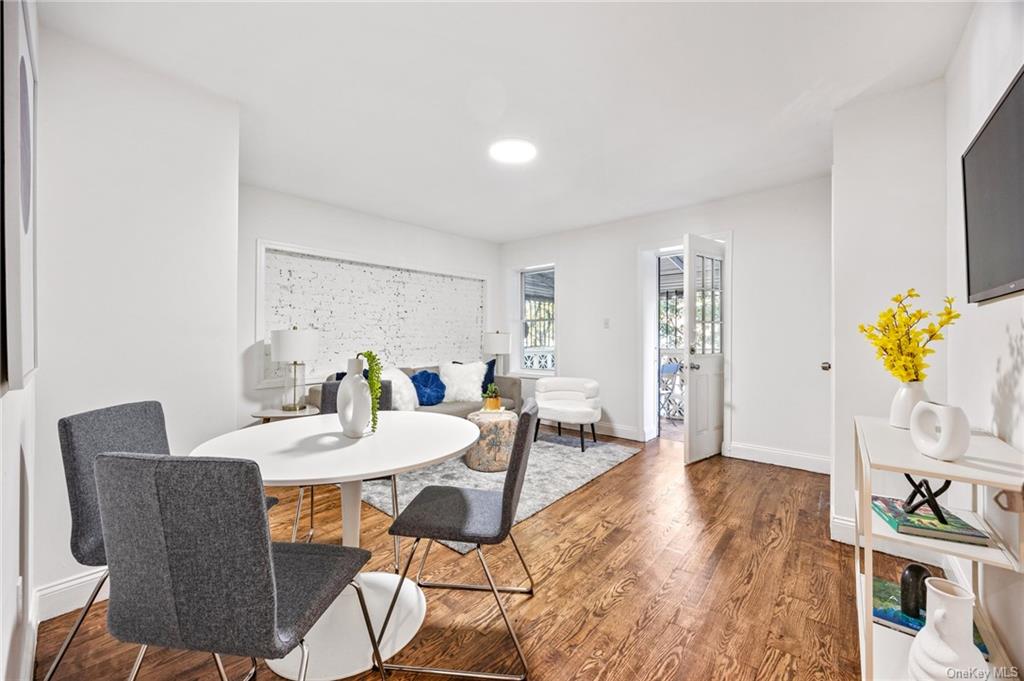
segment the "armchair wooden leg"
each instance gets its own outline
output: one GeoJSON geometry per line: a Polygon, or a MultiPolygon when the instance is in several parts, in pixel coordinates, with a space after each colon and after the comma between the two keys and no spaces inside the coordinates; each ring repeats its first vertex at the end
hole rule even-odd
{"type": "Polygon", "coordinates": [[[562,436],[562,426],[561,422],[557,422],[557,432],[558,436],[562,436]]]}
{"type": "Polygon", "coordinates": [[[585,446],[584,425],[580,423],[579,430],[581,447],[581,451],[585,452],[585,446]]]}
{"type": "Polygon", "coordinates": [[[597,443],[595,424],[591,422],[590,426],[593,442],[597,443]]]}

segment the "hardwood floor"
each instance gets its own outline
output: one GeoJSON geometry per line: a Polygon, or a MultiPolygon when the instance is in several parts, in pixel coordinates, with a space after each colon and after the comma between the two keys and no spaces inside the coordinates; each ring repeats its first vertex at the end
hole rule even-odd
{"type": "MultiPolygon", "coordinates": [[[[515,527],[515,534],[538,583],[535,597],[505,596],[508,608],[531,665],[532,681],[694,679],[851,679],[859,677],[852,549],[828,540],[828,476],[719,457],[684,468],[680,444],[654,440],[636,456],[515,527]]],[[[514,653],[491,596],[483,593],[429,590],[427,620],[413,643],[394,658],[407,663],[514,670],[514,653]]],[[[105,632],[105,603],[99,603],[90,614],[61,667],[58,679],[126,678],[138,647],[118,642],[105,632]]],[[[142,667],[140,679],[217,679],[211,655],[151,648],[142,667]]],[[[481,581],[482,575],[477,559],[435,546],[425,575],[446,581],[481,581]]],[[[391,558],[387,516],[363,504],[363,545],[375,553],[369,568],[388,571],[391,558]]],[[[67,614],[40,626],[35,678],[41,680],[76,614],[67,614]]],[[[316,493],[317,542],[340,540],[340,496],[326,486],[316,493]]],[[[288,540],[296,495],[294,490],[273,488],[281,503],[271,511],[272,534],[276,540],[288,540]]],[[[498,546],[487,552],[497,581],[508,583],[522,579],[511,546],[498,546]]],[[[249,661],[232,657],[228,674],[241,679],[249,661]]],[[[897,562],[876,556],[880,572],[895,572],[897,562]]],[[[261,662],[259,678],[277,678],[261,662]]],[[[360,681],[379,677],[364,673],[360,681]]],[[[395,673],[396,680],[414,676],[395,673]]]]}

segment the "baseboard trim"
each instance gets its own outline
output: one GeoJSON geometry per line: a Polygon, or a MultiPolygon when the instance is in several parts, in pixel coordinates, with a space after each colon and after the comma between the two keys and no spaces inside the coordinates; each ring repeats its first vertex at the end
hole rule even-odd
{"type": "Polygon", "coordinates": [[[0,669],[0,673],[7,674],[3,678],[26,679],[34,678],[36,643],[36,628],[32,622],[26,619],[20,626],[16,626],[16,630],[21,628],[20,643],[16,649],[11,649],[7,664],[7,670],[0,669]]]}
{"type": "Polygon", "coordinates": [[[723,453],[729,457],[793,468],[817,473],[830,474],[831,468],[831,460],[828,456],[775,448],[733,441],[723,453]]]}
{"type": "MultiPolygon", "coordinates": [[[[641,442],[645,442],[644,433],[641,428],[630,426],[617,425],[612,423],[602,421],[595,424],[595,429],[598,434],[641,442]]],[[[563,435],[570,434],[574,432],[578,432],[578,426],[567,424],[563,424],[563,435]]],[[[556,422],[552,421],[542,420],[542,425],[556,427],[556,422]]],[[[586,435],[590,438],[589,426],[585,426],[586,435]]]]}
{"type": "MultiPolygon", "coordinates": [[[[38,623],[82,608],[106,568],[97,568],[45,585],[34,590],[34,610],[38,623]]],[[[108,585],[105,585],[97,597],[97,601],[105,600],[108,596],[108,585]]]]}

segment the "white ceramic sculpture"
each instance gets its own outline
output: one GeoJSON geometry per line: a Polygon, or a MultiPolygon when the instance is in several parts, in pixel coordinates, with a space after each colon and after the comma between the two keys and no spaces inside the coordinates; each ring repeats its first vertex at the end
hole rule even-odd
{"type": "Polygon", "coordinates": [[[928,400],[928,396],[925,390],[923,382],[919,381],[903,382],[891,402],[889,423],[892,427],[904,429],[909,428],[910,417],[914,408],[919,402],[928,400]]]}
{"type": "Polygon", "coordinates": [[[963,456],[969,448],[971,436],[970,426],[964,411],[957,407],[925,401],[921,401],[913,409],[910,419],[910,431],[912,441],[919,452],[932,458],[945,461],[953,461],[963,456]]]}
{"type": "Polygon", "coordinates": [[[933,577],[926,580],[927,596],[925,625],[913,640],[908,659],[908,675],[914,681],[936,681],[952,679],[988,679],[988,666],[973,640],[973,608],[975,597],[971,592],[948,580],[933,577]]]}
{"type": "Polygon", "coordinates": [[[367,434],[372,419],[371,396],[369,384],[363,375],[363,360],[359,357],[348,360],[347,372],[339,387],[337,397],[337,413],[344,435],[351,438],[360,438],[367,434]]]}

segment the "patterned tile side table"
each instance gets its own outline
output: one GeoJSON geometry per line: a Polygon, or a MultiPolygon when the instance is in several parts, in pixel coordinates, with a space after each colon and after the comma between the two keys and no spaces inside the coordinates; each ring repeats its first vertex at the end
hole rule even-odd
{"type": "Polygon", "coordinates": [[[464,455],[464,463],[471,469],[484,472],[506,471],[519,418],[514,411],[488,411],[480,410],[467,415],[467,419],[480,428],[480,438],[464,455]]]}

